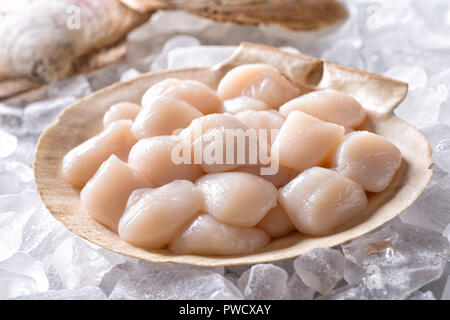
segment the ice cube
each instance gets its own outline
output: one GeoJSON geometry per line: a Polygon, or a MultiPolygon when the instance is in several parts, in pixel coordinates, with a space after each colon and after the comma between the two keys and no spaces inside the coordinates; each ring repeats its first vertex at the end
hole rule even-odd
{"type": "Polygon", "coordinates": [[[72,289],[58,290],[53,290],[42,293],[38,293],[27,295],[23,295],[16,298],[16,300],[106,300],[106,295],[100,288],[96,287],[85,287],[83,288],[72,289]]]}
{"type": "Polygon", "coordinates": [[[23,190],[30,189],[34,189],[34,183],[32,180],[33,174],[31,169],[25,165],[18,162],[12,162],[7,161],[3,162],[0,162],[0,195],[4,194],[8,194],[17,193],[23,190]]]}
{"type": "Polygon", "coordinates": [[[34,279],[28,276],[12,272],[0,270],[0,300],[12,299],[17,297],[23,295],[31,294],[37,292],[36,284],[34,279]]]}
{"type": "Polygon", "coordinates": [[[450,209],[450,203],[448,199],[450,198],[450,176],[447,175],[434,185],[424,191],[420,198],[413,203],[405,212],[400,215],[401,221],[411,224],[417,225],[423,227],[442,233],[445,228],[450,222],[450,216],[448,213],[450,209]]]}
{"type": "Polygon", "coordinates": [[[16,150],[18,145],[18,141],[17,137],[7,132],[2,129],[0,129],[0,158],[4,158],[9,156],[10,155],[16,150]]]}
{"type": "Polygon", "coordinates": [[[152,71],[159,70],[168,69],[168,53],[172,50],[176,48],[196,46],[200,45],[200,41],[196,38],[191,36],[185,35],[179,35],[169,39],[165,42],[161,52],[154,60],[152,63],[151,68],[152,71]]]}
{"type": "Polygon", "coordinates": [[[114,266],[111,270],[104,275],[99,285],[100,288],[108,295],[110,294],[118,282],[122,280],[127,279],[129,278],[127,272],[123,271],[119,266],[114,266]]]}
{"type": "Polygon", "coordinates": [[[74,236],[69,237],[60,244],[56,250],[51,260],[51,264],[55,269],[62,281],[65,287],[70,289],[87,286],[95,286],[99,284],[104,276],[113,266],[110,261],[100,254],[96,250],[92,248],[84,241],[74,236]]]}
{"type": "Polygon", "coordinates": [[[3,129],[16,134],[20,132],[22,128],[22,120],[23,110],[16,107],[13,107],[0,103],[0,127],[3,129]]]}
{"type": "Polygon", "coordinates": [[[439,278],[442,274],[450,252],[450,244],[446,239],[436,232],[403,223],[395,223],[389,225],[376,233],[361,237],[343,246],[345,256],[366,269],[366,275],[360,284],[343,287],[320,299],[404,299],[414,292],[428,283],[439,278]],[[398,238],[393,240],[389,234],[398,234],[398,238]],[[365,251],[365,256],[360,254],[365,251]]]}
{"type": "Polygon", "coordinates": [[[172,271],[163,271],[146,275],[138,279],[125,279],[119,281],[109,297],[109,299],[116,300],[140,300],[163,299],[179,300],[182,299],[193,300],[218,298],[228,300],[242,299],[243,297],[239,290],[228,280],[216,272],[205,271],[189,270],[176,272],[172,271]]]}
{"type": "Polygon", "coordinates": [[[315,291],[307,286],[300,278],[295,272],[290,278],[288,282],[286,290],[283,296],[283,299],[290,300],[312,300],[314,296],[315,291]]]}
{"type": "Polygon", "coordinates": [[[358,284],[363,281],[364,276],[366,275],[366,271],[364,268],[357,264],[347,259],[346,264],[346,268],[344,274],[344,279],[348,284],[353,285],[358,284]]]}
{"type": "Polygon", "coordinates": [[[140,72],[134,68],[131,68],[122,73],[121,77],[120,78],[120,82],[124,82],[132,80],[140,76],[141,74],[141,72],[140,72]]]}
{"type": "Polygon", "coordinates": [[[0,262],[0,274],[2,271],[6,271],[30,277],[30,278],[34,279],[37,292],[42,292],[47,291],[49,287],[49,283],[46,275],[43,263],[24,253],[18,252],[8,259],[0,262]]]}
{"type": "Polygon", "coordinates": [[[22,238],[23,227],[25,223],[27,217],[26,216],[31,214],[30,212],[26,212],[22,214],[12,211],[5,212],[0,212],[0,261],[6,260],[12,256],[20,249],[22,238]]]}
{"type": "Polygon", "coordinates": [[[92,90],[90,84],[84,75],[77,75],[72,77],[52,83],[49,87],[47,91],[48,97],[52,99],[57,98],[71,96],[75,97],[80,98],[84,97],[92,93],[92,90]]]}
{"type": "Polygon", "coordinates": [[[74,102],[77,99],[73,96],[66,96],[35,102],[30,104],[25,108],[23,117],[24,121],[23,125],[25,130],[32,133],[38,133],[42,132],[45,128],[55,121],[57,115],[64,109],[74,102]]]}
{"type": "Polygon", "coordinates": [[[445,287],[444,288],[443,293],[441,297],[441,300],[450,300],[450,276],[449,276],[446,281],[445,287]]]}
{"type": "Polygon", "coordinates": [[[422,88],[426,87],[428,80],[428,76],[425,70],[418,66],[410,66],[401,65],[388,69],[384,74],[384,76],[408,83],[408,90],[412,91],[418,88],[422,88]]]}
{"type": "Polygon", "coordinates": [[[297,258],[294,262],[294,267],[301,280],[309,287],[323,294],[329,293],[343,277],[346,266],[346,262],[344,257],[341,252],[335,249],[323,248],[316,248],[297,258]]]}
{"type": "Polygon", "coordinates": [[[322,58],[326,60],[341,64],[347,66],[362,70],[365,70],[365,66],[364,61],[361,55],[359,48],[355,46],[347,41],[338,41],[322,54],[322,58]]]}
{"type": "Polygon", "coordinates": [[[416,291],[409,296],[408,295],[407,300],[437,300],[431,291],[421,292],[423,291],[416,291]]]}
{"type": "Polygon", "coordinates": [[[272,264],[256,264],[242,274],[237,283],[238,287],[247,299],[260,300],[276,300],[281,299],[286,289],[288,277],[287,272],[283,269],[272,264]]]}
{"type": "Polygon", "coordinates": [[[450,173],[450,139],[442,139],[444,140],[440,140],[433,150],[435,163],[446,172],[450,173]]]}
{"type": "Polygon", "coordinates": [[[191,46],[189,47],[183,47],[170,50],[167,57],[168,69],[173,69],[195,67],[207,67],[215,65],[221,62],[227,58],[236,50],[237,46],[191,46]]]}

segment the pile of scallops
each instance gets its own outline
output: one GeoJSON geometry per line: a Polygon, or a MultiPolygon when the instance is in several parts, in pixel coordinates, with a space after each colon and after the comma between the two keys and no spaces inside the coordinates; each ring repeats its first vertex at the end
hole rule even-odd
{"type": "MultiPolygon", "coordinates": [[[[388,187],[401,164],[401,152],[393,143],[374,133],[359,130],[367,117],[367,112],[354,98],[332,89],[310,90],[294,83],[269,64],[246,64],[232,69],[224,76],[215,91],[200,81],[169,78],[152,85],[141,98],[141,105],[129,102],[122,102],[112,105],[103,117],[104,129],[66,154],[62,164],[62,173],[69,182],[81,188],[80,201],[83,208],[90,216],[119,235],[121,239],[133,245],[150,250],[167,248],[175,254],[220,255],[242,255],[260,251],[275,239],[297,232],[310,236],[322,236],[331,234],[339,227],[364,214],[368,201],[366,192],[380,192],[388,187]],[[232,130],[244,130],[269,131],[268,139],[260,139],[256,146],[267,151],[270,162],[250,162],[247,156],[243,161],[195,161],[194,154],[199,152],[204,157],[213,150],[226,150],[228,141],[226,135],[232,130]],[[174,161],[174,147],[192,151],[187,162],[174,161]],[[271,167],[278,169],[268,174],[263,171],[271,167]]],[[[245,155],[253,145],[247,142],[245,155]]]]}

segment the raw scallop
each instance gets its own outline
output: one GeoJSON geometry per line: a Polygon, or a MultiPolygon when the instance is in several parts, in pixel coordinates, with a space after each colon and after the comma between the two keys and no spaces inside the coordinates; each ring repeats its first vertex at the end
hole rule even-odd
{"type": "Polygon", "coordinates": [[[134,190],[150,186],[149,184],[132,171],[128,165],[112,154],[101,166],[94,176],[85,186],[81,191],[80,196],[80,200],[83,207],[93,218],[115,231],[117,231],[117,226],[125,208],[130,195],[134,190]]]}
{"type": "Polygon", "coordinates": [[[245,228],[226,225],[218,221],[209,215],[205,214],[199,216],[176,236],[170,244],[169,249],[176,254],[222,255],[237,255],[253,253],[267,246],[270,241],[269,235],[261,229],[256,227],[250,228],[245,228]]]}
{"type": "Polygon", "coordinates": [[[218,97],[216,92],[200,81],[192,80],[181,80],[172,78],[168,78],[155,84],[146,91],[142,98],[142,106],[146,107],[155,96],[162,95],[181,100],[191,105],[204,114],[208,114],[218,112],[222,104],[222,103],[218,97]]]}
{"type": "Polygon", "coordinates": [[[265,168],[269,169],[269,165],[265,166],[245,166],[237,168],[236,171],[245,172],[256,175],[272,183],[277,188],[281,187],[285,185],[296,176],[298,175],[298,172],[292,169],[283,166],[279,166],[277,173],[273,174],[265,174],[261,170],[265,168]]]}
{"type": "Polygon", "coordinates": [[[273,144],[271,153],[273,161],[278,161],[282,165],[296,170],[300,172],[316,165],[319,165],[324,162],[334,146],[336,145],[344,134],[344,127],[329,122],[325,122],[307,114],[299,111],[291,112],[281,128],[273,144]]]}
{"type": "Polygon", "coordinates": [[[252,160],[256,164],[258,159],[257,138],[256,134],[250,138],[247,136],[249,127],[232,115],[226,114],[212,114],[195,119],[188,127],[181,131],[180,136],[186,146],[191,148],[191,160],[195,163],[201,163],[202,169],[206,172],[211,173],[228,171],[244,165],[250,164],[252,160]],[[229,153],[227,159],[227,145],[233,154],[229,153]],[[254,157],[250,159],[250,151],[253,152],[254,157]],[[229,146],[232,142],[234,145],[229,146]],[[229,139],[227,141],[227,134],[229,139]]]}
{"type": "Polygon", "coordinates": [[[280,107],[279,111],[284,117],[288,117],[291,112],[296,110],[301,111],[325,121],[332,122],[346,127],[355,128],[359,126],[365,120],[367,113],[365,109],[363,109],[359,102],[350,96],[332,89],[328,89],[311,92],[303,95],[286,103],[280,107]]]}
{"type": "Polygon", "coordinates": [[[279,201],[292,222],[299,231],[306,234],[317,236],[330,234],[336,228],[348,222],[364,212],[367,205],[367,198],[362,186],[332,170],[318,167],[313,167],[303,172],[295,178],[284,187],[279,190],[279,201]]]}
{"type": "Polygon", "coordinates": [[[235,98],[224,101],[222,107],[221,112],[224,113],[229,112],[227,113],[236,114],[244,111],[251,110],[260,111],[265,110],[269,110],[273,109],[264,102],[250,97],[245,96],[241,96],[235,98]]]}
{"type": "Polygon", "coordinates": [[[204,210],[221,222],[238,227],[253,227],[261,220],[270,209],[276,206],[277,202],[277,190],[273,184],[257,176],[251,174],[240,172],[227,172],[223,173],[209,174],[202,177],[196,182],[196,186],[202,191],[205,197],[204,210]]]}
{"type": "Polygon", "coordinates": [[[219,83],[217,91],[219,96],[223,101],[242,96],[247,96],[264,102],[273,108],[278,108],[284,103],[296,97],[301,93],[300,89],[290,83],[290,81],[283,77],[275,67],[265,64],[245,64],[237,67],[228,72],[219,83]]]}
{"type": "Polygon", "coordinates": [[[332,154],[330,164],[336,171],[360,184],[365,190],[373,192],[379,192],[388,187],[401,164],[401,152],[395,145],[386,139],[376,134],[365,131],[358,131],[346,135],[343,141],[332,154]]]}
{"type": "Polygon", "coordinates": [[[112,123],[119,120],[134,120],[140,111],[141,110],[141,106],[137,104],[130,102],[122,102],[112,105],[110,108],[105,114],[103,118],[103,123],[105,128],[112,123]]]}
{"type": "Polygon", "coordinates": [[[266,231],[272,238],[278,238],[287,235],[296,229],[292,223],[289,217],[284,210],[281,205],[278,205],[269,211],[266,215],[256,226],[266,231]]]}
{"type": "Polygon", "coordinates": [[[181,163],[177,164],[172,155],[172,149],[181,143],[181,139],[176,136],[158,136],[140,140],[133,146],[130,152],[128,160],[129,165],[139,174],[155,186],[161,186],[170,182],[178,179],[194,181],[198,179],[203,173],[199,164],[181,163]]]}
{"type": "Polygon", "coordinates": [[[110,155],[114,154],[120,159],[126,161],[131,148],[137,141],[131,130],[132,121],[128,120],[120,120],[111,124],[103,131],[99,134],[89,139],[73,149],[64,157],[63,162],[62,171],[67,180],[76,185],[83,186],[95,173],[100,166],[110,155]]]}
{"type": "Polygon", "coordinates": [[[274,110],[266,111],[256,111],[251,110],[247,111],[244,111],[236,114],[235,117],[245,124],[249,127],[253,129],[257,130],[259,136],[261,132],[258,130],[264,130],[268,143],[272,145],[272,142],[276,137],[279,131],[285,120],[285,118],[278,113],[278,112],[274,110]]]}
{"type": "Polygon", "coordinates": [[[165,96],[157,96],[150,100],[137,116],[133,124],[132,129],[133,134],[139,139],[156,136],[167,135],[171,135],[177,129],[184,128],[188,126],[193,119],[203,116],[203,114],[191,105],[183,101],[165,96]]]}
{"type": "Polygon", "coordinates": [[[203,200],[203,195],[190,181],[184,180],[177,180],[158,188],[154,189],[143,189],[137,190],[131,195],[124,213],[119,224],[119,234],[122,239],[134,245],[145,248],[152,249],[161,248],[167,245],[171,241],[181,228],[195,216],[201,207],[203,200]]]}

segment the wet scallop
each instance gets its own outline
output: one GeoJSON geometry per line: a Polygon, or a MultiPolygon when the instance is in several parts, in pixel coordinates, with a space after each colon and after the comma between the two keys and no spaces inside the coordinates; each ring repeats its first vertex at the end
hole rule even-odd
{"type": "Polygon", "coordinates": [[[270,144],[272,144],[285,120],[285,118],[278,113],[278,112],[274,110],[266,111],[258,111],[248,110],[236,114],[235,117],[252,129],[256,130],[258,136],[262,138],[270,144]]]}
{"type": "Polygon", "coordinates": [[[141,110],[141,106],[137,104],[130,102],[118,102],[120,103],[113,104],[105,114],[103,118],[103,123],[105,128],[112,123],[119,120],[134,120],[138,114],[141,110]]]}
{"type": "Polygon", "coordinates": [[[202,214],[184,228],[179,233],[172,241],[169,246],[170,250],[177,254],[219,255],[241,255],[253,253],[267,246],[270,241],[270,237],[266,232],[261,229],[256,227],[250,228],[231,226],[220,222],[210,215],[202,214]]]}
{"type": "Polygon", "coordinates": [[[296,229],[295,227],[281,205],[277,204],[277,206],[271,209],[261,221],[256,225],[265,231],[273,238],[279,238],[285,236],[289,234],[296,229]]]}
{"type": "Polygon", "coordinates": [[[181,145],[181,139],[176,136],[159,136],[142,139],[138,141],[132,148],[129,154],[128,163],[135,171],[149,182],[155,186],[161,186],[170,182],[178,179],[194,181],[198,179],[204,173],[199,165],[188,163],[178,163],[172,151],[175,147],[181,145]]]}
{"type": "Polygon", "coordinates": [[[323,121],[300,111],[292,111],[283,124],[272,146],[271,156],[274,161],[278,161],[280,165],[294,169],[300,172],[314,166],[322,164],[327,158],[332,149],[340,140],[344,134],[345,129],[341,126],[333,123],[323,121]]]}
{"type": "Polygon", "coordinates": [[[380,192],[388,187],[401,164],[401,152],[395,145],[386,139],[376,134],[365,131],[356,131],[347,135],[332,154],[330,164],[336,171],[360,184],[365,190],[373,192],[380,192]]]}
{"type": "Polygon", "coordinates": [[[368,200],[363,188],[355,182],[333,170],[317,167],[313,167],[300,174],[285,186],[279,190],[279,201],[285,211],[296,228],[302,233],[315,236],[326,235],[332,233],[335,229],[362,214],[367,206],[368,200]]]}
{"type": "Polygon", "coordinates": [[[269,210],[276,206],[278,197],[277,190],[273,184],[257,176],[251,174],[240,172],[225,172],[205,175],[196,182],[196,186],[203,192],[205,199],[203,210],[216,218],[220,222],[239,227],[253,227],[266,215],[269,210]]]}
{"type": "Polygon", "coordinates": [[[140,177],[124,162],[113,155],[104,162],[91,180],[85,185],[80,194],[80,201],[83,208],[95,219],[112,230],[117,231],[117,226],[125,208],[130,195],[134,190],[151,186],[145,180],[140,177]]]}
{"type": "Polygon", "coordinates": [[[285,185],[296,176],[298,175],[298,172],[292,169],[286,167],[280,166],[277,168],[275,167],[272,169],[277,171],[274,173],[270,172],[271,170],[270,164],[268,165],[263,165],[245,166],[237,168],[236,171],[250,173],[258,176],[270,182],[277,188],[281,187],[285,185]],[[265,169],[266,171],[262,170],[265,169]]]}
{"type": "Polygon", "coordinates": [[[362,122],[367,118],[367,111],[361,106],[359,102],[347,94],[331,89],[325,89],[312,92],[305,94],[286,103],[280,107],[279,112],[286,117],[293,111],[301,111],[318,118],[324,121],[331,122],[350,128],[355,128],[362,124],[362,122]]]}
{"type": "MultiPolygon", "coordinates": [[[[253,160],[256,165],[257,161],[257,142],[257,136],[253,135],[249,138],[246,137],[249,127],[232,115],[226,114],[211,114],[196,119],[178,135],[182,138],[186,148],[190,147],[190,159],[195,163],[201,163],[202,168],[205,172],[210,173],[229,171],[249,163],[253,160]],[[254,158],[249,158],[250,151],[253,151],[254,158]],[[227,145],[229,149],[227,154],[227,145]]],[[[185,153],[189,152],[185,149],[185,153]]]]}
{"type": "Polygon", "coordinates": [[[270,110],[274,110],[264,102],[250,97],[245,96],[241,96],[232,99],[224,100],[221,111],[223,113],[227,113],[236,114],[240,112],[251,110],[257,111],[270,110]]]}
{"type": "Polygon", "coordinates": [[[92,177],[103,162],[109,158],[112,154],[116,155],[119,159],[126,161],[130,150],[137,140],[131,131],[132,121],[128,120],[120,120],[114,122],[97,135],[87,140],[67,153],[63,160],[62,171],[67,180],[76,185],[82,186],[92,177]]]}
{"type": "Polygon", "coordinates": [[[147,106],[155,96],[162,95],[181,100],[191,105],[204,114],[208,114],[217,112],[220,110],[222,103],[218,97],[217,93],[202,82],[194,80],[182,80],[171,78],[160,81],[155,84],[146,91],[142,98],[141,103],[143,107],[147,106]]]}
{"type": "Polygon", "coordinates": [[[137,190],[131,195],[124,213],[120,221],[118,229],[119,235],[122,239],[136,246],[149,249],[153,249],[165,247],[175,236],[185,224],[191,220],[198,212],[203,202],[203,194],[196,188],[192,182],[185,180],[177,180],[158,188],[152,189],[143,189],[137,190]]]}
{"type": "Polygon", "coordinates": [[[223,101],[241,96],[247,96],[264,102],[272,108],[278,108],[284,103],[300,95],[301,90],[295,86],[287,79],[273,66],[265,64],[245,64],[237,67],[231,70],[223,77],[218,86],[217,92],[219,96],[223,101]]]}
{"type": "Polygon", "coordinates": [[[132,127],[133,134],[139,139],[156,136],[167,135],[171,135],[176,129],[185,128],[195,119],[204,115],[191,105],[183,101],[165,96],[156,96],[140,111],[135,120],[132,127]]]}

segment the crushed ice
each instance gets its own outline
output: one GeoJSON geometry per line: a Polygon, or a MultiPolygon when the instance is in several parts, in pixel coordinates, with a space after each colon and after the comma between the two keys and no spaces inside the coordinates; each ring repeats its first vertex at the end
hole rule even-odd
{"type": "Polygon", "coordinates": [[[61,81],[27,96],[0,103],[0,288],[0,299],[314,299],[415,299],[419,300],[450,299],[450,266],[448,261],[450,233],[450,67],[448,56],[450,49],[450,5],[447,0],[436,0],[431,3],[407,0],[388,2],[366,0],[362,1],[346,1],[352,16],[340,26],[323,31],[309,33],[288,31],[274,26],[246,26],[212,22],[184,12],[157,12],[147,24],[129,34],[129,51],[127,60],[87,75],[80,75],[61,81]],[[148,71],[170,68],[197,67],[214,65],[231,55],[239,43],[243,40],[277,46],[289,52],[301,52],[410,83],[408,97],[395,111],[398,116],[423,130],[430,142],[435,158],[434,176],[425,192],[405,213],[379,230],[334,249],[316,249],[300,258],[250,266],[234,266],[222,268],[204,268],[169,264],[159,265],[121,256],[97,247],[71,234],[45,209],[35,189],[32,170],[33,153],[40,133],[53,122],[61,111],[77,99],[114,82],[131,80],[148,71]]]}

